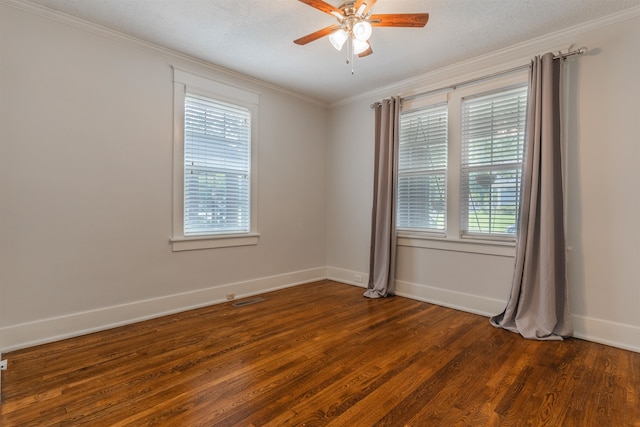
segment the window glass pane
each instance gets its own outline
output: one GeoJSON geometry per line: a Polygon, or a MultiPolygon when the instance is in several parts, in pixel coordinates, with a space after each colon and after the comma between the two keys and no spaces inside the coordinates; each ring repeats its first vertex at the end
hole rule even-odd
{"type": "Polygon", "coordinates": [[[185,102],[184,205],[184,235],[212,234],[249,231],[250,221],[249,209],[250,179],[250,112],[246,109],[198,97],[187,95],[185,102]]]}
{"type": "Polygon", "coordinates": [[[402,228],[413,229],[423,229],[444,230],[446,209],[445,198],[445,174],[434,174],[432,175],[412,175],[399,177],[398,190],[398,209],[397,214],[398,220],[398,224],[402,224],[402,228]]]}
{"type": "Polygon", "coordinates": [[[524,147],[527,94],[527,86],[523,86],[463,100],[462,107],[461,230],[463,235],[482,234],[515,235],[517,229],[524,147]]]}
{"type": "Polygon", "coordinates": [[[398,182],[397,225],[398,229],[418,229],[438,231],[444,231],[446,226],[446,181],[447,159],[447,105],[443,104],[401,114],[400,123],[398,166],[398,182]]]}
{"type": "Polygon", "coordinates": [[[510,170],[472,171],[468,175],[469,187],[467,211],[468,212],[467,231],[471,233],[504,233],[511,234],[515,233],[518,216],[518,207],[521,179],[520,169],[510,170]]]}

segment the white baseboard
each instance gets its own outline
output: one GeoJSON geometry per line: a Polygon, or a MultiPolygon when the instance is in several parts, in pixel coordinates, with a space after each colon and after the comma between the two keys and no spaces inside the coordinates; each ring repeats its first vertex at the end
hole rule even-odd
{"type": "MultiPolygon", "coordinates": [[[[488,317],[501,313],[506,305],[506,301],[452,291],[440,288],[406,282],[396,281],[396,294],[402,296],[488,317]]],[[[640,327],[631,325],[572,314],[572,319],[574,330],[573,337],[640,353],[640,327]]]]}
{"type": "Polygon", "coordinates": [[[624,349],[640,353],[640,327],[631,325],[577,315],[572,315],[572,320],[574,328],[574,336],[581,339],[624,349]]]}
{"type": "MultiPolygon", "coordinates": [[[[500,313],[506,305],[506,301],[497,300],[476,295],[468,294],[430,286],[402,281],[396,281],[396,295],[417,300],[439,305],[488,317],[500,313]]],[[[335,267],[326,266],[327,279],[337,281],[343,283],[361,287],[366,287],[368,282],[368,275],[364,273],[335,267]],[[358,276],[362,277],[362,282],[357,282],[353,279],[358,276]]]]}
{"type": "MultiPolygon", "coordinates": [[[[68,338],[205,306],[226,302],[226,294],[234,293],[237,299],[319,280],[327,279],[359,287],[367,287],[368,275],[364,273],[335,267],[327,266],[240,282],[178,294],[145,300],[20,324],[0,328],[1,343],[0,352],[6,352],[68,338]]],[[[396,285],[396,295],[443,306],[488,317],[500,313],[506,305],[505,301],[445,289],[421,284],[399,281],[396,285]]],[[[640,353],[640,327],[577,315],[573,315],[574,337],[640,353]]]]}
{"type": "Polygon", "coordinates": [[[401,296],[426,302],[488,317],[492,316],[501,312],[506,305],[506,301],[499,300],[472,294],[464,293],[426,285],[400,281],[396,281],[396,294],[401,296]]]}
{"type": "Polygon", "coordinates": [[[196,308],[226,302],[226,294],[234,293],[237,299],[314,281],[326,278],[326,267],[320,267],[311,269],[240,282],[193,291],[92,310],[3,327],[0,331],[2,338],[2,353],[77,336],[196,308]]]}
{"type": "Polygon", "coordinates": [[[326,266],[327,279],[343,283],[361,287],[367,287],[368,279],[368,274],[358,272],[350,270],[343,269],[335,267],[326,266]],[[361,278],[360,283],[355,280],[357,277],[361,278]]]}

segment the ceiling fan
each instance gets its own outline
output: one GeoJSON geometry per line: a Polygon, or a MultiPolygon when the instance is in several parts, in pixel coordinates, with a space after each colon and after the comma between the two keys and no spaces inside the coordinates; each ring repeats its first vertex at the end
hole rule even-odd
{"type": "Polygon", "coordinates": [[[338,23],[309,34],[294,41],[295,44],[303,45],[328,35],[331,43],[337,50],[341,50],[346,41],[352,54],[364,57],[374,52],[368,40],[372,31],[372,26],[391,27],[424,27],[429,19],[429,13],[379,14],[371,14],[371,9],[377,0],[346,0],[341,6],[336,7],[322,0],[298,0],[325,13],[330,14],[337,18],[338,23]]]}

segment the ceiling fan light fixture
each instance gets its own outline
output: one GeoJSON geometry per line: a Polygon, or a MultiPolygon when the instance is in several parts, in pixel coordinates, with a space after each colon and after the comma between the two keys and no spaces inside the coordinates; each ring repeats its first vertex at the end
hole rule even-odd
{"type": "Polygon", "coordinates": [[[353,41],[353,52],[356,56],[357,55],[365,51],[370,48],[370,46],[368,42],[354,38],[353,41]]]}
{"type": "Polygon", "coordinates": [[[339,29],[329,35],[329,40],[334,48],[339,51],[341,50],[348,37],[348,36],[347,32],[343,29],[339,29]]]}
{"type": "Polygon", "coordinates": [[[366,21],[362,20],[356,23],[353,27],[353,31],[354,37],[358,40],[366,42],[370,37],[372,33],[372,27],[370,23],[366,21]]]}

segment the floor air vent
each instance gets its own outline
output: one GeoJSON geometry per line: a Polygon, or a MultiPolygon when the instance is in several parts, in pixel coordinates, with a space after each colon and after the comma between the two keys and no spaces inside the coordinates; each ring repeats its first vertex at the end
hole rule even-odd
{"type": "Polygon", "coordinates": [[[233,306],[237,307],[241,307],[257,303],[263,301],[265,301],[265,298],[259,297],[258,297],[246,300],[237,302],[232,304],[233,306]]]}

